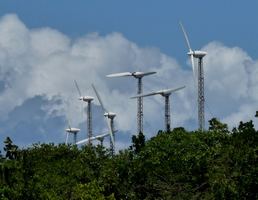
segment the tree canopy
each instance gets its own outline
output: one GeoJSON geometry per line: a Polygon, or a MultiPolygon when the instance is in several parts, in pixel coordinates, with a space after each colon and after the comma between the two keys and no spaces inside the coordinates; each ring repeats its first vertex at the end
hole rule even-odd
{"type": "Polygon", "coordinates": [[[112,156],[107,148],[100,146],[85,146],[81,148],[71,145],[35,144],[28,148],[22,149],[12,143],[11,138],[6,138],[4,151],[5,155],[0,156],[0,199],[51,199],[55,200],[68,199],[74,200],[93,199],[107,200],[122,199],[258,199],[258,133],[254,128],[252,121],[248,122],[240,122],[239,126],[231,130],[224,124],[213,118],[210,122],[209,130],[203,132],[199,131],[190,132],[182,128],[176,128],[170,132],[159,131],[157,135],[146,141],[143,133],[132,136],[132,145],[127,149],[123,150],[112,156]]]}

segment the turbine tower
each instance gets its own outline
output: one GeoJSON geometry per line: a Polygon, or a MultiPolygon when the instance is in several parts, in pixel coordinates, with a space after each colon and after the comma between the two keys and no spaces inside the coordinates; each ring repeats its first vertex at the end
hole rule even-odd
{"type": "MultiPolygon", "coordinates": [[[[131,76],[137,79],[138,81],[137,89],[137,93],[139,96],[142,92],[142,86],[143,86],[142,82],[142,78],[145,76],[154,74],[157,72],[123,72],[121,73],[110,74],[106,76],[108,77],[124,77],[131,76]]],[[[142,97],[138,97],[137,100],[137,132],[140,133],[140,132],[143,133],[143,102],[142,97]]]]}
{"type": "Polygon", "coordinates": [[[115,152],[115,137],[114,132],[115,134],[114,125],[114,119],[116,115],[115,113],[107,111],[107,109],[105,108],[100,96],[96,89],[94,85],[92,83],[92,87],[98,99],[101,106],[103,112],[106,119],[107,124],[109,129],[110,139],[110,147],[111,155],[113,156],[115,152]],[[107,120],[109,119],[110,121],[107,120]]]}
{"type": "Polygon", "coordinates": [[[92,131],[92,117],[91,104],[94,99],[94,97],[88,96],[82,96],[82,95],[76,80],[74,80],[75,85],[77,89],[79,96],[79,100],[83,101],[87,103],[87,136],[85,137],[88,137],[88,144],[91,145],[92,131]]]}
{"type": "Polygon", "coordinates": [[[195,69],[194,62],[194,58],[197,58],[198,60],[197,77],[198,83],[197,87],[198,93],[198,100],[197,98],[198,106],[198,120],[199,130],[203,131],[205,128],[205,111],[204,104],[205,100],[204,95],[204,79],[203,62],[203,58],[207,53],[208,52],[197,50],[192,50],[190,44],[187,34],[181,22],[180,21],[180,25],[186,41],[189,51],[187,54],[189,55],[191,59],[191,63],[194,77],[194,81],[196,81],[195,69]]]}
{"type": "Polygon", "coordinates": [[[163,96],[165,99],[165,129],[168,133],[169,132],[171,127],[170,112],[170,107],[169,98],[172,93],[182,89],[186,87],[184,86],[182,87],[181,87],[174,89],[168,89],[160,90],[158,91],[145,94],[143,94],[132,97],[130,98],[146,97],[148,96],[159,95],[163,96]]]}
{"type": "Polygon", "coordinates": [[[81,130],[77,128],[71,128],[69,124],[69,128],[66,129],[67,134],[66,135],[66,139],[65,144],[67,145],[68,144],[68,140],[69,134],[73,134],[74,136],[74,143],[72,144],[76,144],[77,140],[77,133],[81,130]]]}

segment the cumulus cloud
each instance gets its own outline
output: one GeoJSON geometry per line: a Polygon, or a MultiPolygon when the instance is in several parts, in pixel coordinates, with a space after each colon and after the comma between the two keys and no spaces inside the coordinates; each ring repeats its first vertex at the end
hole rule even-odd
{"type": "MultiPolygon", "coordinates": [[[[196,122],[197,112],[196,95],[190,66],[184,67],[180,66],[175,59],[164,54],[157,48],[147,48],[141,47],[127,39],[121,33],[111,33],[102,37],[96,33],[90,33],[76,39],[72,39],[60,32],[51,28],[28,29],[16,15],[6,15],[0,19],[0,83],[1,87],[0,94],[0,120],[13,120],[10,115],[13,110],[36,96],[42,96],[49,101],[49,106],[44,102],[43,110],[50,117],[69,117],[75,126],[86,121],[81,116],[81,104],[77,99],[78,95],[73,82],[75,78],[78,82],[83,94],[95,96],[91,88],[91,83],[95,84],[99,91],[107,108],[117,114],[116,127],[123,132],[136,133],[136,101],[128,98],[136,94],[136,81],[132,78],[117,78],[113,80],[104,76],[111,73],[126,71],[157,71],[157,75],[144,77],[144,90],[148,91],[185,85],[185,89],[172,95],[171,101],[172,113],[172,126],[184,126],[191,129],[197,128],[196,122]],[[60,102],[52,103],[55,98],[59,98],[60,102]]],[[[258,87],[257,79],[258,69],[258,62],[249,57],[245,51],[237,47],[227,47],[221,43],[211,42],[202,48],[209,53],[204,59],[206,106],[210,109],[206,116],[211,117],[216,116],[233,126],[240,120],[249,120],[256,110],[254,102],[258,99],[257,91],[258,87]]],[[[148,136],[155,134],[157,130],[164,128],[163,114],[164,110],[164,99],[160,96],[144,99],[144,128],[148,136]]],[[[98,105],[97,98],[93,104],[98,105]]],[[[102,123],[94,122],[97,126],[102,123]]]]}
{"type": "Polygon", "coordinates": [[[219,117],[231,126],[236,126],[240,120],[244,120],[244,121],[252,119],[256,110],[255,103],[257,100],[257,92],[255,92],[257,85],[257,77],[254,77],[254,74],[257,74],[257,67],[258,63],[257,60],[253,60],[245,51],[238,47],[227,47],[218,42],[212,42],[202,48],[209,53],[205,58],[205,74],[207,105],[211,107],[214,111],[214,115],[219,117]]]}

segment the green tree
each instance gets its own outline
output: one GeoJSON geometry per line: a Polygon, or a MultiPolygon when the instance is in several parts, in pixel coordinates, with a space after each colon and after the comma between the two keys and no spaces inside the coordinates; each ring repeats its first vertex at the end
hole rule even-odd
{"type": "Polygon", "coordinates": [[[6,152],[6,156],[4,156],[8,159],[12,160],[17,158],[18,152],[18,146],[13,144],[11,139],[8,136],[4,142],[5,145],[4,150],[6,152]]]}
{"type": "Polygon", "coordinates": [[[228,133],[229,131],[228,132],[228,128],[227,124],[221,123],[218,119],[214,118],[213,117],[210,121],[209,119],[209,130],[211,131],[215,131],[219,132],[219,131],[224,133],[228,133]]]}
{"type": "Polygon", "coordinates": [[[132,151],[136,154],[138,154],[142,149],[145,145],[145,137],[143,133],[141,131],[137,136],[135,135],[132,136],[132,146],[130,147],[132,151]]]}

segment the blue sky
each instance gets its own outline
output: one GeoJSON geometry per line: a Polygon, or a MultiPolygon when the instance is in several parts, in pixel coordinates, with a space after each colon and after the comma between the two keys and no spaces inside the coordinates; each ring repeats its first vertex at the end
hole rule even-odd
{"type": "MultiPolygon", "coordinates": [[[[85,129],[84,122],[79,120],[78,115],[74,116],[73,106],[77,107],[76,100],[71,95],[77,96],[76,91],[67,92],[64,88],[74,90],[73,79],[77,79],[87,93],[93,94],[90,88],[90,81],[85,80],[94,77],[93,81],[100,87],[109,107],[115,102],[114,108],[118,115],[123,115],[123,105],[127,104],[128,98],[135,93],[135,83],[128,79],[108,80],[104,78],[106,73],[128,70],[156,70],[159,74],[157,78],[146,78],[145,89],[149,91],[155,89],[185,84],[189,89],[175,97],[175,108],[172,109],[177,117],[172,118],[175,126],[184,126],[189,129],[196,129],[196,111],[192,84],[190,67],[186,53],[186,45],[178,23],[181,19],[187,31],[193,48],[200,48],[208,50],[207,65],[207,86],[206,99],[207,119],[215,116],[234,126],[234,120],[250,120],[249,116],[256,105],[258,97],[254,94],[258,84],[252,74],[256,75],[257,61],[257,41],[258,29],[256,25],[258,20],[257,8],[258,2],[253,0],[247,2],[241,1],[172,1],[166,0],[160,1],[148,0],[117,1],[119,0],[101,1],[97,0],[93,1],[77,0],[78,1],[58,0],[54,1],[46,0],[39,1],[27,0],[11,1],[3,0],[0,4],[0,11],[2,36],[0,46],[0,55],[2,55],[0,90],[3,98],[0,102],[1,109],[0,124],[0,142],[8,135],[18,144],[25,146],[35,142],[62,142],[64,138],[63,130],[66,124],[65,116],[63,112],[66,104],[62,103],[63,94],[71,106],[70,111],[75,124],[85,129]],[[72,68],[66,67],[67,73],[56,74],[57,79],[66,79],[70,88],[50,77],[54,73],[61,68],[63,63],[71,63],[77,67],[72,68]],[[74,51],[86,52],[87,56],[98,58],[94,61],[89,61],[85,70],[81,68],[85,62],[83,55],[81,64],[74,56],[74,51]],[[17,47],[13,44],[6,42],[14,39],[2,30],[8,30],[9,24],[13,24],[9,30],[15,30],[15,37],[22,45],[17,47]],[[6,106],[6,99],[19,95],[16,103],[6,106]],[[59,51],[66,52],[65,56],[53,57],[59,51]],[[21,77],[23,73],[29,77],[25,81],[21,77]],[[187,117],[179,111],[190,112],[187,117]],[[219,58],[220,62],[214,61],[214,57],[219,58]],[[77,72],[71,76],[71,69],[77,72]],[[35,49],[40,52],[34,56],[35,49]],[[45,53],[53,50],[54,54],[45,53]],[[162,74],[166,77],[161,82],[162,74]],[[10,17],[6,19],[9,14],[15,14],[10,17]],[[23,50],[24,46],[31,50],[23,50]],[[79,73],[84,71],[84,77],[79,73]],[[117,103],[112,98],[118,98],[117,103]],[[176,108],[183,105],[183,109],[176,108]],[[51,68],[52,74],[48,73],[51,68]],[[17,73],[15,76],[8,75],[17,73]],[[56,86],[51,87],[51,83],[56,86]]],[[[156,131],[163,128],[163,110],[158,111],[163,104],[162,99],[157,97],[152,100],[146,100],[145,119],[145,127],[148,137],[155,135],[156,131]]],[[[131,135],[136,130],[125,125],[135,125],[134,114],[128,113],[117,122],[122,133],[118,137],[119,146],[129,145],[131,135]]],[[[102,118],[95,105],[96,131],[102,131],[102,118]]],[[[134,102],[130,102],[130,106],[135,107],[134,102]]]]}
{"type": "Polygon", "coordinates": [[[205,44],[212,40],[218,40],[229,46],[239,46],[247,51],[253,57],[257,56],[255,43],[258,32],[256,25],[258,18],[257,12],[258,2],[253,0],[246,2],[238,0],[236,1],[207,1],[203,0],[197,1],[177,1],[164,0],[162,1],[148,0],[136,1],[138,0],[126,1],[113,0],[107,1],[101,1],[75,0],[77,1],[61,0],[54,1],[46,0],[40,0],[36,1],[30,0],[8,1],[4,0],[1,3],[0,14],[3,15],[7,13],[16,13],[19,17],[29,28],[42,27],[51,27],[75,38],[90,32],[97,32],[103,35],[113,32],[120,32],[128,39],[144,46],[154,46],[160,48],[162,52],[183,59],[181,52],[185,46],[182,43],[182,35],[179,29],[178,24],[179,19],[183,22],[190,34],[192,46],[199,48],[205,44]]]}

